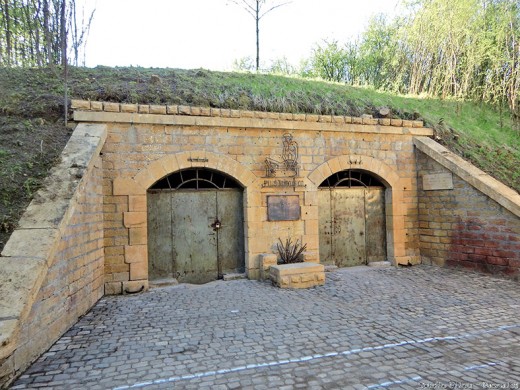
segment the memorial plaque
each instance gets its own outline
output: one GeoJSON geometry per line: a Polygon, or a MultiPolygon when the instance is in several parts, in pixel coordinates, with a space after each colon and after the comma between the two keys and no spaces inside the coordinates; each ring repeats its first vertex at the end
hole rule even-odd
{"type": "Polygon", "coordinates": [[[299,199],[299,195],[273,195],[267,197],[268,221],[290,221],[299,220],[301,215],[301,211],[299,199]]]}
{"type": "Polygon", "coordinates": [[[451,173],[441,173],[437,174],[423,175],[423,190],[453,190],[453,178],[451,173]]]}

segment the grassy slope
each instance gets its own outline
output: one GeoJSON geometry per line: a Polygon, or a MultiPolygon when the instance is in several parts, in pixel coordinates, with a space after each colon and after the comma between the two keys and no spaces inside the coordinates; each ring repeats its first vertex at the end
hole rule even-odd
{"type": "MultiPolygon", "coordinates": [[[[163,104],[180,104],[281,112],[329,114],[359,116],[363,114],[377,115],[378,107],[387,106],[392,108],[394,116],[407,119],[424,119],[427,125],[434,128],[440,141],[459,154],[506,184],[520,191],[520,133],[511,129],[510,121],[488,107],[463,102],[400,96],[336,84],[277,76],[190,70],[98,67],[93,69],[75,68],[70,70],[69,95],[74,98],[121,102],[163,104]],[[161,81],[155,82],[151,75],[158,75],[161,81]]],[[[0,69],[0,250],[6,241],[16,222],[50,168],[58,157],[70,134],[63,124],[63,84],[59,75],[47,69],[0,69]]]]}

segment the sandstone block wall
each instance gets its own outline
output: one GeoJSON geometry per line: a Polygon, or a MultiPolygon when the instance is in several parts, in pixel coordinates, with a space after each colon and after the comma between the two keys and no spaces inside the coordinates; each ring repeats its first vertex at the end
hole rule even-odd
{"type": "Polygon", "coordinates": [[[62,155],[62,160],[47,179],[44,188],[38,192],[3,251],[0,262],[0,387],[8,383],[49,347],[102,297],[104,280],[103,204],[102,183],[102,162],[99,153],[106,134],[104,126],[79,125],[73,134],[62,155]]]}
{"type": "Polygon", "coordinates": [[[417,151],[419,203],[420,250],[423,262],[463,268],[520,279],[520,196],[511,190],[469,164],[462,161],[430,140],[422,140],[417,151]],[[452,176],[453,189],[425,189],[423,177],[431,175],[447,174],[452,176]],[[450,161],[455,164],[452,169],[448,169],[450,161]],[[427,149],[431,145],[436,149],[427,149]],[[485,193],[477,188],[490,192],[485,193]]]}
{"type": "Polygon", "coordinates": [[[415,264],[420,262],[415,161],[413,142],[414,135],[430,135],[432,130],[422,128],[422,122],[396,120],[269,113],[176,106],[108,105],[96,105],[92,102],[76,102],[75,120],[108,123],[108,137],[103,149],[103,175],[105,246],[105,293],[112,294],[136,291],[147,287],[148,279],[146,190],[161,178],[180,169],[195,167],[205,167],[218,170],[231,176],[244,186],[244,198],[246,270],[249,278],[260,278],[261,254],[277,252],[275,245],[279,238],[292,237],[306,243],[308,251],[317,257],[319,250],[317,188],[321,182],[334,173],[348,169],[363,169],[379,177],[386,183],[386,218],[388,237],[387,255],[392,261],[402,264],[415,264]],[[265,158],[281,158],[283,135],[289,132],[299,147],[299,184],[294,187],[273,187],[265,177],[265,158]],[[301,208],[301,220],[272,222],[267,220],[267,195],[298,195],[301,208]]]}

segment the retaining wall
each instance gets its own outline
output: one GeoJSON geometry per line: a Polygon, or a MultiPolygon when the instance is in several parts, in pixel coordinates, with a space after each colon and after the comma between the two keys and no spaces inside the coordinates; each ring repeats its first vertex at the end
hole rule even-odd
{"type": "Polygon", "coordinates": [[[432,140],[424,137],[414,140],[417,147],[419,210],[420,251],[423,263],[458,267],[520,279],[520,195],[441,146],[432,140]]]}
{"type": "Polygon", "coordinates": [[[43,187],[35,196],[1,254],[0,261],[0,387],[7,385],[12,379],[24,371],[28,365],[52,345],[56,340],[100,299],[103,294],[103,270],[104,258],[102,174],[102,165],[99,153],[106,137],[106,127],[102,125],[89,125],[81,124],[75,130],[61,156],[61,163],[52,170],[43,187]]]}

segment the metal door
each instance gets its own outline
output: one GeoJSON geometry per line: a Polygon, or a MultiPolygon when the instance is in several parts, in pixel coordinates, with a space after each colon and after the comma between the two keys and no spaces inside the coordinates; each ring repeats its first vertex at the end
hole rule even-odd
{"type": "Polygon", "coordinates": [[[319,190],[319,217],[320,227],[319,231],[320,253],[320,261],[325,264],[332,264],[343,267],[367,264],[368,262],[385,260],[386,256],[384,196],[384,189],[376,188],[331,188],[319,190]]]}
{"type": "Polygon", "coordinates": [[[243,209],[242,191],[232,190],[217,191],[216,216],[221,223],[221,227],[217,231],[216,240],[217,238],[217,257],[220,274],[236,273],[244,272],[244,258],[243,209]]]}
{"type": "Polygon", "coordinates": [[[244,271],[243,228],[242,192],[237,190],[163,190],[149,192],[148,197],[149,223],[148,234],[150,279],[175,278],[180,282],[200,284],[219,279],[224,273],[244,271]]]}
{"type": "Polygon", "coordinates": [[[385,206],[385,190],[382,188],[368,188],[365,193],[366,227],[366,257],[367,263],[373,262],[386,261],[386,229],[385,206]]]}
{"type": "Polygon", "coordinates": [[[172,193],[171,219],[172,223],[172,256],[174,276],[179,282],[202,284],[218,279],[217,248],[216,232],[211,226],[215,219],[217,191],[179,191],[172,193]]]}
{"type": "Polygon", "coordinates": [[[318,193],[319,217],[319,256],[321,264],[327,264],[332,265],[336,263],[333,255],[334,252],[332,248],[333,242],[333,237],[336,233],[335,229],[334,218],[332,217],[331,202],[333,191],[328,189],[326,190],[319,190],[318,193]]]}
{"type": "Polygon", "coordinates": [[[171,239],[172,235],[171,200],[172,202],[171,192],[149,192],[147,198],[148,222],[149,279],[154,280],[162,278],[173,278],[172,245],[171,239]]]}

